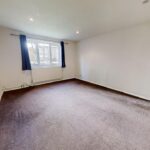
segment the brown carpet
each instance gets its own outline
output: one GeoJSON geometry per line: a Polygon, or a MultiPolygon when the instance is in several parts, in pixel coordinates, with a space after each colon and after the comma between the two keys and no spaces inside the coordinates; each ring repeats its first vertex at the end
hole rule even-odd
{"type": "Polygon", "coordinates": [[[68,81],[70,82],[65,82],[48,85],[5,93],[2,101],[0,105],[0,150],[150,150],[150,103],[148,102],[126,96],[92,86],[87,85],[77,81],[68,81]]]}

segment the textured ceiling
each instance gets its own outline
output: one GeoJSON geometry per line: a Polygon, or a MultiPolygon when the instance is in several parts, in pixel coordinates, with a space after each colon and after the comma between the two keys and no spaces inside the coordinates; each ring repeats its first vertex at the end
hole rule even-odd
{"type": "Polygon", "coordinates": [[[0,0],[0,25],[20,30],[28,33],[33,34],[54,38],[72,40],[79,40],[93,36],[102,33],[110,31],[117,29],[126,27],[145,22],[150,20],[150,3],[142,4],[141,0],[0,0]],[[29,21],[30,16],[34,18],[34,22],[29,21]],[[76,30],[80,30],[80,34],[78,35],[75,34],[76,30]]]}

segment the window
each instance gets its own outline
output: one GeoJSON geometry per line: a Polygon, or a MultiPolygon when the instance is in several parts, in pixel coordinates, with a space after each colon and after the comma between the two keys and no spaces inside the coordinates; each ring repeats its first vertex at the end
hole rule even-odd
{"type": "Polygon", "coordinates": [[[46,67],[57,66],[61,66],[61,51],[60,44],[58,43],[44,41],[31,39],[27,39],[27,44],[29,52],[30,60],[32,67],[46,67]]]}

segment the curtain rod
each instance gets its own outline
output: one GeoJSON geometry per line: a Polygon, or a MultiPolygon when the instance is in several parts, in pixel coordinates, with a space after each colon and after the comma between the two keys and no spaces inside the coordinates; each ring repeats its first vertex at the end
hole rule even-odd
{"type": "MultiPolygon", "coordinates": [[[[17,34],[10,34],[11,36],[16,36],[16,37],[19,37],[20,35],[17,35],[17,34]]],[[[60,42],[60,41],[49,40],[53,42],[60,42]]],[[[64,44],[70,44],[68,42],[64,42],[64,44]]],[[[37,38],[38,40],[43,40],[43,39],[39,39],[37,38]]],[[[32,37],[29,37],[29,38],[32,38],[32,37]]],[[[33,38],[34,39],[34,38],[33,38]]],[[[35,39],[36,39],[36,38],[35,39]]],[[[48,41],[48,40],[47,41],[48,41]]]]}

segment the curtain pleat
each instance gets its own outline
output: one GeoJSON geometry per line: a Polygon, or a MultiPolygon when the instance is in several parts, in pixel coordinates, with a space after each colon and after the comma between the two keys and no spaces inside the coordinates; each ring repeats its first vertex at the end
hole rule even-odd
{"type": "Polygon", "coordinates": [[[65,68],[66,67],[65,58],[65,49],[64,42],[62,41],[60,42],[61,46],[61,50],[62,62],[62,68],[65,68]]]}
{"type": "Polygon", "coordinates": [[[20,43],[21,49],[22,63],[22,69],[23,71],[27,70],[31,70],[31,65],[28,51],[27,44],[26,36],[24,35],[20,35],[20,43]]]}

